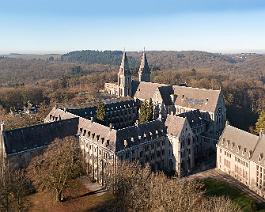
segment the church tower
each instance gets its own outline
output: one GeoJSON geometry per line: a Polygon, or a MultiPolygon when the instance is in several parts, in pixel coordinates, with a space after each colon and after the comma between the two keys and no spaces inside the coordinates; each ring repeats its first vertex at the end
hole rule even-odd
{"type": "Polygon", "coordinates": [[[143,81],[148,82],[150,82],[150,74],[151,74],[149,66],[147,60],[145,51],[144,51],[142,56],[141,63],[140,65],[138,75],[139,73],[139,82],[143,81]]]}
{"type": "Polygon", "coordinates": [[[132,82],[131,77],[131,73],[129,68],[127,56],[125,51],[123,54],[123,55],[121,64],[119,69],[118,78],[118,95],[119,97],[130,96],[132,95],[131,86],[132,82]]]}

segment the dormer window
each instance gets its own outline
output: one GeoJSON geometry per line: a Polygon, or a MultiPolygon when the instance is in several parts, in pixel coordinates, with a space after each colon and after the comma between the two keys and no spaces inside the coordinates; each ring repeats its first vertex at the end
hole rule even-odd
{"type": "Polygon", "coordinates": [[[128,142],[125,138],[124,143],[124,147],[127,147],[128,146],[128,142]]]}
{"type": "Polygon", "coordinates": [[[251,149],[248,153],[249,159],[252,155],[252,152],[251,149]]]}
{"type": "Polygon", "coordinates": [[[107,146],[109,146],[109,141],[111,140],[107,140],[106,145],[107,146]]]}
{"type": "Polygon", "coordinates": [[[84,130],[83,135],[84,137],[86,133],[86,130],[84,130]]]}
{"type": "Polygon", "coordinates": [[[232,142],[232,148],[236,147],[235,146],[235,142],[232,142]]]}
{"type": "Polygon", "coordinates": [[[259,163],[263,158],[263,153],[260,153],[259,156],[259,163]]]}
{"type": "Polygon", "coordinates": [[[104,143],[104,138],[101,138],[102,142],[103,145],[104,143]]]}
{"type": "Polygon", "coordinates": [[[237,152],[239,152],[241,148],[241,146],[239,144],[237,147],[237,152]]]}
{"type": "Polygon", "coordinates": [[[97,135],[97,142],[99,139],[100,135],[97,135]]]}

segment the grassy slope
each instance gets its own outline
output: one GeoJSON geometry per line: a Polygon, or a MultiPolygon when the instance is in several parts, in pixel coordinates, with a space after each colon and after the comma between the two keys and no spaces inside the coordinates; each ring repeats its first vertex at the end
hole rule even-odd
{"type": "Polygon", "coordinates": [[[262,205],[258,204],[255,200],[250,197],[245,193],[235,188],[224,182],[218,181],[214,179],[208,178],[203,181],[205,185],[206,189],[206,195],[211,196],[220,196],[224,195],[228,197],[234,202],[240,206],[243,210],[244,211],[265,211],[265,209],[264,205],[262,205]]]}

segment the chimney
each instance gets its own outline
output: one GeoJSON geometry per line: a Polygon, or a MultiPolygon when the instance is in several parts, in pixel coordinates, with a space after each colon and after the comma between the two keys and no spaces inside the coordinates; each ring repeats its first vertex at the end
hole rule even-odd
{"type": "Polygon", "coordinates": [[[229,125],[229,121],[228,120],[225,122],[225,126],[228,126],[229,125]]]}
{"type": "Polygon", "coordinates": [[[135,122],[135,126],[138,127],[139,126],[139,122],[138,118],[135,122]]]}
{"type": "Polygon", "coordinates": [[[66,112],[67,108],[65,107],[64,106],[63,111],[66,112]]]}
{"type": "Polygon", "coordinates": [[[170,97],[173,104],[174,104],[175,100],[175,95],[174,94],[170,94],[170,97]]]}
{"type": "Polygon", "coordinates": [[[110,131],[113,129],[113,124],[111,122],[109,125],[110,131]]]}
{"type": "Polygon", "coordinates": [[[0,132],[3,132],[4,130],[4,122],[2,120],[0,123],[0,132]]]}
{"type": "Polygon", "coordinates": [[[94,117],[92,115],[90,119],[91,121],[92,123],[94,121],[94,117]]]}

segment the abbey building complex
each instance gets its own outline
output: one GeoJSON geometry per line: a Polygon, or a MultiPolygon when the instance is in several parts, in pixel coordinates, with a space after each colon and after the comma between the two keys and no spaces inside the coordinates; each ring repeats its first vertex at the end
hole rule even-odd
{"type": "Polygon", "coordinates": [[[106,174],[116,171],[118,161],[135,161],[143,165],[149,164],[153,171],[160,170],[182,177],[207,168],[207,163],[216,162],[216,167],[226,173],[234,177],[261,195],[265,184],[265,173],[264,156],[265,141],[263,135],[255,136],[226,124],[226,110],[223,96],[221,90],[202,89],[189,87],[185,85],[170,85],[151,82],[151,73],[145,51],[143,54],[137,77],[133,78],[126,53],[124,51],[116,83],[105,83],[104,92],[109,96],[102,101],[104,108],[104,120],[98,120],[97,115],[98,105],[83,107],[54,107],[47,116],[43,123],[28,127],[9,130],[5,129],[4,123],[1,123],[0,136],[1,157],[13,167],[22,167],[27,165],[32,157],[37,154],[50,144],[56,138],[63,138],[69,136],[75,136],[78,140],[83,155],[85,159],[87,172],[91,177],[104,184],[106,174]],[[149,104],[152,108],[151,118],[143,122],[139,121],[142,113],[141,109],[143,104],[149,104]]]}
{"type": "Polygon", "coordinates": [[[201,166],[203,162],[215,158],[217,141],[224,128],[226,120],[226,111],[221,90],[212,90],[193,88],[185,86],[160,84],[150,82],[150,70],[145,52],[142,56],[137,80],[132,79],[132,75],[128,63],[128,58],[124,52],[119,70],[117,83],[105,83],[105,92],[113,97],[103,101],[105,106],[105,117],[103,121],[97,121],[96,116],[97,110],[96,106],[84,108],[64,108],[54,107],[45,119],[44,123],[33,126],[11,130],[4,130],[4,124],[1,125],[1,148],[3,157],[16,167],[22,166],[28,163],[33,155],[44,148],[53,140],[58,137],[75,136],[79,138],[80,146],[87,163],[87,171],[98,181],[103,182],[106,167],[110,164],[114,164],[119,160],[137,161],[142,164],[149,164],[153,170],[161,170],[181,176],[188,175],[201,166]],[[152,119],[144,123],[139,123],[140,107],[144,102],[152,102],[152,119]]]}

